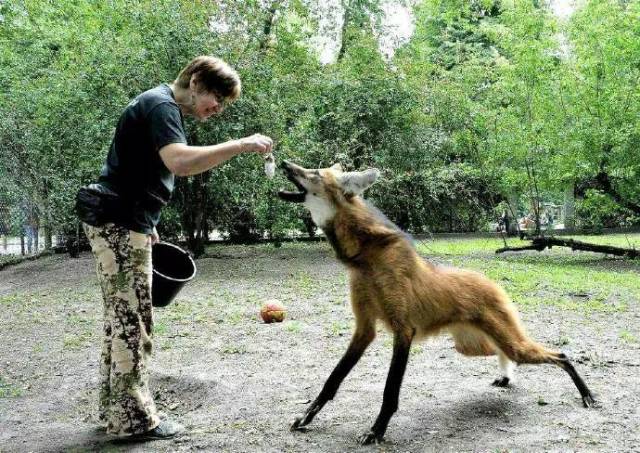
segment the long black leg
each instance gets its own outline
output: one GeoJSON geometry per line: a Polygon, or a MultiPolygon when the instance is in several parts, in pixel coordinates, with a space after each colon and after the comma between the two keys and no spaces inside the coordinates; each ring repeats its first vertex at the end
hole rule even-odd
{"type": "Polygon", "coordinates": [[[580,393],[582,398],[584,407],[591,407],[595,405],[595,400],[591,392],[585,383],[582,378],[577,372],[565,354],[561,353],[560,352],[559,357],[557,364],[565,370],[569,374],[580,393]]]}
{"type": "Polygon", "coordinates": [[[298,430],[311,422],[315,416],[323,407],[327,401],[332,400],[337,392],[339,387],[344,379],[359,360],[368,346],[373,340],[375,336],[375,332],[372,327],[367,333],[355,334],[346,352],[332,372],[319,395],[307,409],[301,417],[296,418],[291,426],[291,430],[298,430]]]}
{"type": "Polygon", "coordinates": [[[379,414],[372,428],[364,434],[358,439],[359,443],[363,445],[382,441],[388,425],[389,421],[398,408],[399,396],[400,389],[408,360],[411,345],[415,331],[408,334],[403,332],[397,332],[394,337],[394,343],[392,359],[385,387],[382,406],[379,414]]]}

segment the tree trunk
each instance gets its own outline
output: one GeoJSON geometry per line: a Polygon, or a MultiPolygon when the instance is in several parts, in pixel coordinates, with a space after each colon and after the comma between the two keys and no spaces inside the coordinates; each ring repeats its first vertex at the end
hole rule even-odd
{"type": "Polygon", "coordinates": [[[175,190],[174,190],[176,197],[179,197],[180,203],[180,221],[182,230],[188,243],[192,240],[195,235],[195,227],[193,223],[191,212],[191,202],[192,198],[190,192],[189,182],[187,178],[177,178],[175,184],[175,190]]]}
{"type": "Polygon", "coordinates": [[[204,252],[206,243],[208,239],[208,231],[207,222],[208,214],[207,210],[208,200],[208,191],[207,187],[210,176],[210,171],[194,176],[194,193],[196,196],[196,212],[194,224],[196,229],[196,235],[192,250],[196,256],[201,256],[204,252]]]}
{"type": "Polygon", "coordinates": [[[40,224],[36,223],[33,228],[34,228],[33,235],[34,233],[33,240],[33,254],[37,254],[39,251],[39,239],[40,233],[39,235],[40,230],[39,225],[40,224]]]}
{"type": "MultiPolygon", "coordinates": [[[[178,178],[176,182],[176,192],[182,196],[182,209],[181,222],[188,248],[196,257],[200,256],[204,253],[205,243],[208,237],[204,232],[208,229],[206,225],[207,219],[207,202],[208,198],[207,183],[210,177],[210,172],[208,171],[203,173],[186,178],[178,178]]],[[[197,129],[193,129],[189,136],[189,143],[196,147],[200,144],[197,129]]]]}
{"type": "Polygon", "coordinates": [[[507,216],[509,220],[509,224],[507,227],[507,235],[516,235],[519,233],[518,212],[518,208],[519,194],[511,193],[507,196],[507,200],[509,209],[507,216]]]}
{"type": "Polygon", "coordinates": [[[281,4],[281,0],[274,0],[268,10],[264,21],[263,28],[263,34],[259,46],[260,51],[263,51],[269,47],[269,43],[271,38],[272,31],[275,21],[275,17],[279,8],[281,4]]]}
{"type": "Polygon", "coordinates": [[[43,226],[43,230],[45,243],[45,250],[50,250],[52,247],[52,231],[48,223],[43,226]]]}
{"type": "Polygon", "coordinates": [[[342,60],[346,51],[349,38],[348,33],[348,27],[351,20],[350,15],[351,5],[349,0],[344,0],[342,3],[344,8],[343,23],[341,29],[340,41],[340,46],[337,57],[338,62],[342,60]]]}
{"type": "Polygon", "coordinates": [[[564,218],[563,220],[565,229],[575,229],[575,204],[574,185],[575,184],[571,183],[566,186],[564,194],[564,212],[563,214],[564,218]]]}

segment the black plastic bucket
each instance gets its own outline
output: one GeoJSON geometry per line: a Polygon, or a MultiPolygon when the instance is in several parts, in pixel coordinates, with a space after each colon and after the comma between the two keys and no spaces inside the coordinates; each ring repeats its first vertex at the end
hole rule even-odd
{"type": "Polygon", "coordinates": [[[195,263],[189,254],[178,246],[165,242],[159,242],[153,245],[152,252],[153,275],[152,288],[152,305],[156,307],[163,307],[169,304],[175,297],[184,285],[196,276],[196,268],[195,263]]]}

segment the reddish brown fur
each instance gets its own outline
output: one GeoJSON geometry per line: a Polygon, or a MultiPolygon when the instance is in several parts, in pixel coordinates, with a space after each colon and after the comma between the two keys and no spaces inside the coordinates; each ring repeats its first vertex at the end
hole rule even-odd
{"type": "Polygon", "coordinates": [[[303,193],[305,203],[333,246],[339,259],[348,266],[352,307],[356,321],[356,328],[349,348],[329,377],[318,397],[292,425],[292,429],[300,429],[309,423],[328,401],[334,398],[340,384],[376,336],[376,321],[382,321],[394,334],[394,348],[381,410],[372,428],[359,439],[362,444],[381,440],[391,416],[397,410],[399,391],[412,340],[434,335],[446,330],[453,336],[457,351],[468,356],[500,355],[500,364],[506,375],[493,384],[502,386],[509,383],[510,360],[516,363],[552,363],[564,368],[580,392],[585,406],[594,404],[593,396],[564,354],[549,350],[529,338],[520,322],[515,306],[499,286],[479,273],[453,268],[436,267],[421,258],[406,235],[349,191],[359,192],[373,181],[363,174],[343,176],[338,169],[308,170],[285,162],[285,171],[303,193]]]}
{"type": "Polygon", "coordinates": [[[496,347],[500,348],[508,358],[517,363],[550,363],[558,360],[558,353],[548,350],[530,339],[521,324],[515,307],[506,294],[499,286],[479,273],[460,269],[437,267],[423,260],[402,232],[387,225],[358,197],[344,197],[332,174],[328,172],[324,174],[326,194],[338,208],[332,224],[338,248],[342,249],[350,273],[352,308],[356,318],[356,336],[370,337],[377,320],[381,320],[392,332],[414,331],[417,338],[431,336],[446,329],[453,335],[457,350],[467,356],[496,354],[496,347]]]}

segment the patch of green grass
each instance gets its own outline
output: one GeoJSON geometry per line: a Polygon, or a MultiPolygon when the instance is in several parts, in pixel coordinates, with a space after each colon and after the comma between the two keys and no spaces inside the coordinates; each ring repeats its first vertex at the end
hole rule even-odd
{"type": "MultiPolygon", "coordinates": [[[[429,256],[439,256],[444,257],[478,255],[488,255],[495,254],[495,250],[504,247],[504,243],[501,238],[496,237],[468,238],[460,237],[462,238],[449,238],[425,239],[416,241],[416,247],[419,253],[429,256]]],[[[508,238],[507,243],[510,246],[524,245],[518,238],[508,238]]]]}
{"type": "Polygon", "coordinates": [[[341,297],[331,300],[334,305],[343,306],[346,304],[345,299],[341,297]]]}
{"type": "Polygon", "coordinates": [[[210,292],[211,297],[207,299],[206,305],[210,307],[215,307],[221,305],[225,305],[234,301],[236,297],[230,290],[222,288],[210,292]]]}
{"type": "Polygon", "coordinates": [[[298,333],[302,330],[302,326],[300,322],[296,321],[291,321],[286,324],[286,325],[285,329],[289,332],[294,333],[298,333]]]}
{"type": "Polygon", "coordinates": [[[167,333],[168,331],[168,326],[166,323],[162,322],[156,322],[153,327],[153,331],[154,335],[163,335],[167,333]]]}
{"type": "Polygon", "coordinates": [[[330,336],[341,336],[350,333],[352,329],[352,324],[348,321],[337,321],[333,322],[329,328],[330,336]]]}
{"type": "Polygon", "coordinates": [[[0,305],[7,305],[11,304],[16,303],[23,299],[23,296],[22,296],[18,294],[6,294],[8,295],[4,295],[0,296],[0,305]]]}
{"type": "Polygon", "coordinates": [[[0,376],[0,398],[6,398],[17,397],[22,396],[22,389],[13,385],[6,381],[0,376]]]}
{"type": "Polygon", "coordinates": [[[173,345],[171,341],[172,340],[164,340],[166,341],[161,341],[159,345],[160,350],[167,350],[172,349],[173,345]]]}
{"type": "MultiPolygon", "coordinates": [[[[481,272],[501,284],[518,305],[525,308],[533,308],[543,305],[550,305],[583,312],[617,312],[626,311],[630,303],[636,303],[640,298],[640,285],[636,284],[640,270],[640,260],[608,259],[603,255],[572,251],[565,248],[553,248],[542,253],[532,252],[495,255],[495,250],[503,246],[502,240],[498,238],[448,239],[421,242],[417,244],[418,251],[427,257],[459,267],[481,272]]],[[[640,243],[640,235],[611,235],[580,238],[591,242],[623,246],[640,243]]],[[[519,239],[510,239],[510,245],[518,245],[519,239]]]]}
{"type": "Polygon", "coordinates": [[[173,321],[185,321],[190,320],[193,313],[194,308],[192,304],[188,303],[175,303],[175,302],[164,308],[164,313],[167,319],[173,321]]]}
{"type": "Polygon", "coordinates": [[[173,329],[170,328],[162,323],[160,323],[161,327],[160,332],[156,331],[155,329],[158,324],[154,325],[154,345],[161,350],[166,350],[173,349],[175,344],[178,348],[182,347],[181,338],[193,338],[194,334],[193,332],[189,331],[187,326],[177,326],[173,329]]]}
{"type": "Polygon", "coordinates": [[[93,323],[93,320],[91,319],[87,316],[81,316],[77,314],[69,314],[68,317],[69,324],[74,325],[84,325],[93,323]]]}
{"type": "MultiPolygon", "coordinates": [[[[464,256],[482,254],[494,254],[497,249],[504,247],[503,239],[499,237],[484,237],[482,238],[438,238],[433,240],[427,239],[420,240],[416,242],[416,246],[421,254],[429,255],[448,256],[464,256]]],[[[607,245],[626,248],[633,248],[640,249],[640,234],[635,233],[633,234],[591,235],[569,236],[557,236],[564,238],[571,238],[579,241],[602,245],[607,245]]],[[[522,241],[517,238],[511,237],[506,239],[508,246],[515,247],[529,244],[529,241],[522,241]]],[[[551,250],[560,250],[564,248],[556,247],[551,250]]]]}
{"type": "Polygon", "coordinates": [[[302,271],[292,276],[286,283],[285,282],[286,287],[290,289],[296,293],[305,297],[309,297],[315,294],[319,291],[319,286],[317,280],[311,276],[311,274],[305,271],[302,271]]]}
{"type": "Polygon", "coordinates": [[[222,348],[220,352],[224,354],[243,354],[247,352],[246,348],[243,346],[233,345],[229,344],[222,348]]]}
{"type": "Polygon", "coordinates": [[[204,313],[194,312],[193,319],[193,321],[200,324],[204,324],[208,322],[210,318],[207,314],[204,313]]]}
{"type": "Polygon", "coordinates": [[[623,342],[628,343],[634,344],[640,342],[640,341],[636,336],[629,332],[625,330],[623,330],[619,335],[620,338],[623,342]]]}
{"type": "Polygon", "coordinates": [[[566,236],[560,236],[573,239],[583,242],[587,242],[602,245],[606,245],[627,248],[633,248],[640,249],[640,233],[635,233],[631,234],[620,234],[598,235],[588,235],[566,236]]]}
{"type": "Polygon", "coordinates": [[[570,344],[571,340],[569,337],[563,335],[553,342],[554,345],[560,347],[570,344]]]}
{"type": "Polygon", "coordinates": [[[72,333],[64,335],[63,341],[63,345],[64,349],[69,349],[73,350],[76,349],[80,349],[86,346],[88,341],[90,341],[92,336],[91,332],[83,332],[79,334],[72,333]]]}
{"type": "Polygon", "coordinates": [[[232,325],[237,325],[244,321],[245,316],[244,315],[244,310],[242,309],[236,309],[226,314],[225,318],[225,322],[226,322],[232,325]]]}

